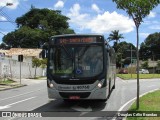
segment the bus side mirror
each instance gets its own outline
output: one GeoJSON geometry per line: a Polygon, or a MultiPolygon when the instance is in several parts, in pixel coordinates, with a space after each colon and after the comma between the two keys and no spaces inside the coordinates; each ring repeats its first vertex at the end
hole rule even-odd
{"type": "Polygon", "coordinates": [[[42,51],[42,57],[43,59],[47,58],[47,52],[44,48],[42,51]]]}
{"type": "Polygon", "coordinates": [[[43,45],[42,49],[43,48],[41,55],[42,53],[42,57],[43,59],[47,58],[48,54],[48,43],[46,41],[43,45]]]}

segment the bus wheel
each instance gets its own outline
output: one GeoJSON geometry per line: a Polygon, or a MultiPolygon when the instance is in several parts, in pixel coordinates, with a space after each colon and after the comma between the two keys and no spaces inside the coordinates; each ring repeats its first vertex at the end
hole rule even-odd
{"type": "Polygon", "coordinates": [[[114,84],[112,89],[115,89],[115,79],[116,79],[114,74],[114,84]]]}
{"type": "Polygon", "coordinates": [[[107,100],[107,98],[105,99],[98,100],[101,102],[106,102],[107,100]]]}
{"type": "Polygon", "coordinates": [[[109,84],[108,91],[108,99],[110,97],[111,91],[111,80],[109,80],[109,84]]]}

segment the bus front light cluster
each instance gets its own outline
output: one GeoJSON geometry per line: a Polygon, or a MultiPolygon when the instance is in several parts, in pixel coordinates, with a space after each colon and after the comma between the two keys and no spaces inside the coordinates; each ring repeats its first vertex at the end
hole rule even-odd
{"type": "Polygon", "coordinates": [[[50,88],[53,88],[54,87],[53,83],[51,83],[49,84],[50,88]]]}
{"type": "Polygon", "coordinates": [[[102,87],[102,83],[98,83],[98,87],[101,88],[102,87]]]}
{"type": "Polygon", "coordinates": [[[103,79],[97,84],[98,88],[101,88],[105,80],[106,79],[103,79]]]}
{"type": "Polygon", "coordinates": [[[49,88],[53,88],[54,87],[53,83],[49,80],[47,80],[47,83],[49,88]]]}

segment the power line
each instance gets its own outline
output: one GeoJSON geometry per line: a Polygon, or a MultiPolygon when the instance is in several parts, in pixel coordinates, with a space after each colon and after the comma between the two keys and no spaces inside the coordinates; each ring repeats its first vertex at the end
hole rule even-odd
{"type": "Polygon", "coordinates": [[[13,19],[9,16],[2,10],[1,9],[0,14],[5,17],[6,17],[7,21],[11,22],[15,27],[15,23],[13,19]]]}

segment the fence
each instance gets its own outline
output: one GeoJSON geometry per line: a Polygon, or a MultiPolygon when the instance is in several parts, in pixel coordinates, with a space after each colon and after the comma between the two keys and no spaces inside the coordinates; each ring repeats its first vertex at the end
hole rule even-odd
{"type": "MultiPolygon", "coordinates": [[[[0,77],[7,77],[16,78],[20,78],[20,62],[16,61],[17,60],[8,59],[4,58],[6,59],[0,59],[0,77]]],[[[35,75],[35,68],[32,67],[32,63],[28,62],[29,63],[25,62],[21,62],[21,78],[33,78],[35,75]]],[[[44,76],[45,72],[44,72],[45,70],[41,68],[37,68],[36,71],[36,76],[44,76]]]]}

